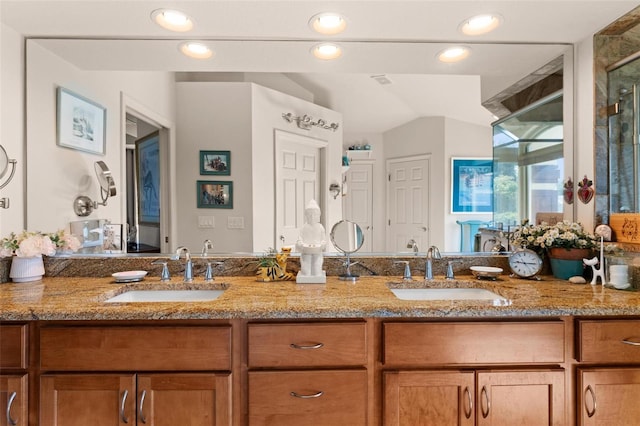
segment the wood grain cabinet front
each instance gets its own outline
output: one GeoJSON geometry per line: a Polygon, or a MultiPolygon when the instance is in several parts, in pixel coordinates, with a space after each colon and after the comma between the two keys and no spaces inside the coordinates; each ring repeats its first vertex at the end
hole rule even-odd
{"type": "Polygon", "coordinates": [[[11,369],[26,369],[28,362],[28,326],[25,324],[0,324],[0,370],[11,369]]]}
{"type": "Polygon", "coordinates": [[[541,321],[459,322],[388,322],[383,325],[384,364],[395,366],[412,366],[478,364],[556,364],[564,362],[565,336],[564,322],[560,320],[541,321]]]}
{"type": "Polygon", "coordinates": [[[2,415],[0,417],[0,426],[7,426],[28,425],[28,385],[27,374],[24,375],[0,375],[0,406],[2,415]]]}
{"type": "Polygon", "coordinates": [[[231,425],[230,373],[188,373],[184,374],[172,373],[144,374],[97,374],[49,374],[41,376],[40,405],[40,426],[82,426],[141,425],[170,426],[179,425],[204,426],[231,425]]]}
{"type": "Polygon", "coordinates": [[[437,425],[441,426],[502,425],[537,426],[561,426],[566,424],[564,378],[564,371],[534,370],[514,370],[494,371],[490,370],[464,371],[441,370],[436,371],[397,371],[384,373],[384,426],[424,426],[437,425]]]}
{"type": "Polygon", "coordinates": [[[640,424],[640,405],[637,400],[640,393],[640,320],[636,319],[576,319],[577,343],[576,359],[580,362],[577,372],[577,424],[582,426],[601,425],[632,425],[640,424]]]}
{"type": "Polygon", "coordinates": [[[347,425],[352,426],[367,425],[368,397],[367,349],[366,321],[340,321],[329,322],[252,323],[248,325],[248,422],[250,426],[305,425],[322,426],[347,425]]]}
{"type": "Polygon", "coordinates": [[[606,363],[640,363],[640,320],[581,320],[577,320],[578,342],[577,359],[581,362],[606,363]]]}
{"type": "Polygon", "coordinates": [[[304,426],[334,426],[338,425],[363,426],[367,424],[367,374],[365,370],[329,370],[325,371],[259,371],[249,372],[248,380],[249,386],[249,426],[287,426],[291,425],[304,426]]]}
{"type": "Polygon", "coordinates": [[[276,324],[248,324],[248,344],[249,350],[248,359],[249,367],[285,368],[308,367],[321,367],[364,366],[367,361],[367,353],[366,324],[362,322],[347,322],[343,323],[298,323],[276,324]]]}

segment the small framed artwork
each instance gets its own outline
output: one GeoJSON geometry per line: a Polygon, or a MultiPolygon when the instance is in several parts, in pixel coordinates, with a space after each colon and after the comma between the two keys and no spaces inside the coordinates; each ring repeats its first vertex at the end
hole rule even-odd
{"type": "Polygon", "coordinates": [[[138,201],[138,208],[139,222],[142,224],[159,226],[160,222],[160,163],[159,132],[154,132],[146,137],[136,141],[136,170],[137,172],[136,181],[138,201]]]}
{"type": "Polygon", "coordinates": [[[229,176],[230,172],[231,164],[230,151],[200,151],[200,175],[222,175],[229,176]]]}
{"type": "Polygon", "coordinates": [[[90,100],[59,86],[57,92],[57,146],[74,149],[94,154],[105,155],[106,116],[106,108],[90,100]]]}
{"type": "Polygon", "coordinates": [[[229,181],[197,181],[197,208],[216,208],[233,209],[233,182],[229,181]]]}
{"type": "Polygon", "coordinates": [[[491,158],[452,158],[452,192],[451,213],[491,213],[493,209],[493,163],[491,158]]]}

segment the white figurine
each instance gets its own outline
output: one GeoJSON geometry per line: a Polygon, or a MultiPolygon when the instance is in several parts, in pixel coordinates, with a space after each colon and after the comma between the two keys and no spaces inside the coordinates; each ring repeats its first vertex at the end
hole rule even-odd
{"type": "Polygon", "coordinates": [[[295,280],[299,283],[326,283],[326,272],[322,270],[323,258],[323,253],[326,247],[326,234],[325,229],[319,221],[321,213],[318,205],[315,200],[310,200],[305,210],[305,223],[301,229],[296,245],[296,251],[301,253],[300,260],[301,268],[295,280]]]}
{"type": "Polygon", "coordinates": [[[590,259],[583,259],[583,263],[588,266],[591,266],[593,274],[593,277],[591,283],[593,285],[597,284],[597,279],[600,278],[602,286],[606,284],[605,279],[605,274],[603,248],[603,244],[604,236],[601,234],[599,234],[600,238],[600,260],[597,256],[590,259]],[[599,264],[599,267],[595,266],[599,264]]]}

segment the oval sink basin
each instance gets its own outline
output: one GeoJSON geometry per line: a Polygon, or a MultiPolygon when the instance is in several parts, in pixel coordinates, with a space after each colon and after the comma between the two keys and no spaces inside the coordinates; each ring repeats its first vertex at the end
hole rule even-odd
{"type": "Polygon", "coordinates": [[[486,300],[493,301],[495,305],[509,305],[509,300],[489,290],[480,288],[412,288],[410,289],[391,289],[395,296],[402,300],[486,300]]]}
{"type": "Polygon", "coordinates": [[[222,295],[225,290],[131,290],[110,298],[104,302],[109,303],[154,302],[198,302],[213,301],[222,295]]]}

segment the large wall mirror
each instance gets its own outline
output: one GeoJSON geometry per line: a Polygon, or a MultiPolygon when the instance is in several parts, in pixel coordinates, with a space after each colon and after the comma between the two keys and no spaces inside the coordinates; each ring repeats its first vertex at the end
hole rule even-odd
{"type": "MultiPolygon", "coordinates": [[[[339,164],[351,144],[368,144],[373,148],[367,157],[352,158],[353,173],[363,163],[371,168],[370,224],[365,225],[369,252],[415,251],[404,240],[439,245],[445,251],[459,250],[456,220],[465,218],[438,210],[437,206],[450,203],[451,176],[446,165],[452,157],[492,157],[491,124],[496,115],[512,112],[500,103],[501,111],[489,111],[498,98],[513,94],[535,73],[533,83],[546,77],[536,74],[550,63],[560,63],[560,77],[571,88],[571,72],[562,74],[562,68],[572,65],[568,46],[556,44],[474,44],[474,59],[454,70],[418,59],[433,56],[443,47],[437,43],[350,43],[346,47],[354,58],[323,72],[296,57],[298,51],[306,52],[309,42],[218,41],[215,48],[222,59],[226,50],[235,50],[235,59],[207,65],[184,61],[177,50],[175,40],[123,40],[29,39],[26,52],[27,118],[28,176],[27,227],[55,228],[77,219],[65,213],[53,218],[33,208],[51,194],[51,204],[64,211],[66,194],[80,190],[83,181],[82,165],[92,160],[82,153],[38,148],[54,126],[55,114],[49,98],[57,85],[76,91],[107,106],[107,148],[105,156],[121,182],[127,182],[126,127],[132,121],[150,124],[151,131],[166,129],[170,141],[161,156],[166,163],[160,187],[165,190],[160,224],[137,223],[136,241],[141,247],[158,246],[160,251],[170,251],[176,244],[198,247],[205,233],[219,252],[259,252],[293,242],[278,239],[282,232],[274,230],[277,168],[274,151],[278,132],[319,140],[328,147],[319,155],[327,165],[318,188],[326,228],[343,219],[358,220],[349,216],[349,198],[359,195],[357,184],[343,185],[347,180],[339,164]],[[430,202],[427,225],[408,230],[393,247],[385,242],[387,202],[385,177],[388,160],[409,159],[416,155],[430,155],[430,202]],[[196,203],[196,181],[218,183],[233,182],[233,209],[205,209],[196,203]],[[227,176],[202,175],[199,171],[199,154],[206,151],[231,151],[231,173],[227,176]],[[280,118],[287,112],[317,116],[340,124],[338,132],[322,129],[303,131],[280,118]],[[37,183],[37,168],[45,165],[61,178],[37,183]],[[453,128],[461,134],[432,140],[438,128],[453,128]],[[279,106],[268,119],[248,106],[263,103],[265,110],[279,106]],[[338,197],[330,196],[327,189],[333,182],[343,186],[346,192],[338,197]],[[384,86],[371,77],[383,74],[392,83],[384,86]],[[269,52],[276,59],[260,59],[255,51],[269,52]],[[265,137],[257,137],[259,124],[269,122],[262,132],[265,137]],[[226,131],[215,121],[224,116],[226,131]],[[287,95],[274,101],[275,91],[287,95]],[[71,163],[78,173],[69,175],[71,163]],[[36,185],[45,191],[31,191],[36,185]],[[289,100],[302,98],[300,104],[289,100]]],[[[136,187],[126,187],[110,212],[103,209],[101,218],[124,223],[132,218],[131,195],[136,187]]],[[[481,218],[491,222],[491,213],[481,218]]],[[[573,108],[566,102],[559,108],[573,108]]]]}

